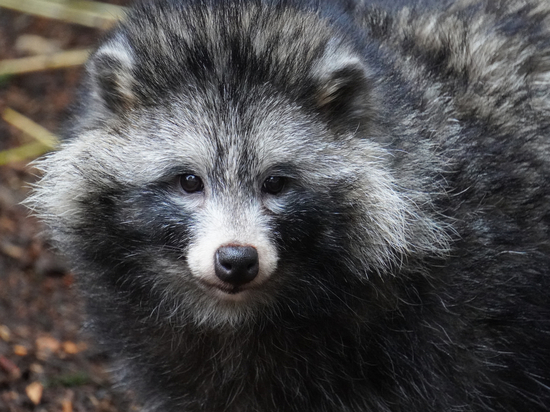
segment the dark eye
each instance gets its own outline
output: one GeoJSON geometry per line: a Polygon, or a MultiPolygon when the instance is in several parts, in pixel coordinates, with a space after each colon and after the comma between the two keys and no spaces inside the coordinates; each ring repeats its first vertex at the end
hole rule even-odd
{"type": "Polygon", "coordinates": [[[203,183],[200,177],[192,174],[185,174],[180,177],[180,184],[184,191],[188,193],[200,192],[203,188],[203,183]]]}
{"type": "Polygon", "coordinates": [[[285,179],[284,177],[276,176],[270,176],[264,181],[262,189],[265,193],[273,194],[273,195],[277,194],[282,191],[285,185],[285,179]]]}

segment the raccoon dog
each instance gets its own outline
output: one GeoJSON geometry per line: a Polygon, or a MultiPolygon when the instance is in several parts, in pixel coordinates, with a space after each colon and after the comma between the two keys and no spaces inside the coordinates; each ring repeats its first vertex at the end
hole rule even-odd
{"type": "Polygon", "coordinates": [[[269,412],[383,412],[550,411],[550,75],[550,4],[546,1],[466,1],[444,4],[287,0],[183,0],[145,2],[134,7],[88,61],[82,92],[60,150],[37,163],[44,173],[29,203],[48,225],[60,250],[70,258],[86,301],[92,329],[112,355],[118,377],[141,397],[144,411],[269,412]]]}

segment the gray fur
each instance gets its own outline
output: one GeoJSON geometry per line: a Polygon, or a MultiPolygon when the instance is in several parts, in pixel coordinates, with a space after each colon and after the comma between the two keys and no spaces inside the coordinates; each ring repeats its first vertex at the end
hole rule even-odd
{"type": "Polygon", "coordinates": [[[140,3],[102,43],[87,64],[83,86],[61,149],[36,163],[44,173],[28,203],[47,224],[60,250],[71,259],[87,302],[91,328],[113,356],[121,382],[134,389],[144,404],[144,411],[339,411],[550,411],[550,233],[549,192],[550,164],[550,2],[521,0],[436,2],[399,0],[389,7],[378,1],[236,0],[190,0],[140,3]],[[214,254],[221,245],[255,246],[260,257],[258,277],[234,294],[223,291],[213,269],[214,254]],[[205,187],[191,194],[178,187],[180,174],[199,175],[205,187]],[[269,176],[282,176],[286,183],[281,193],[271,194],[261,188],[269,176]]]}

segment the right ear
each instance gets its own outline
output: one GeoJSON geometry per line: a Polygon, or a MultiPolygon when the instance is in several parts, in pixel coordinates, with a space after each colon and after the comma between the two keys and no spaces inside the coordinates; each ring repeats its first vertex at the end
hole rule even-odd
{"type": "Polygon", "coordinates": [[[313,68],[312,75],[315,87],[314,95],[316,108],[326,119],[329,125],[337,129],[350,130],[355,130],[359,127],[368,127],[368,123],[374,118],[372,81],[368,68],[362,59],[355,53],[349,50],[344,46],[339,46],[335,44],[329,44],[323,55],[313,68]]]}
{"type": "Polygon", "coordinates": [[[135,105],[136,99],[134,89],[135,80],[133,72],[134,68],[134,60],[131,48],[127,42],[121,35],[110,40],[101,46],[94,54],[88,63],[87,68],[92,84],[92,89],[95,96],[103,107],[114,114],[120,114],[126,111],[135,105]]]}

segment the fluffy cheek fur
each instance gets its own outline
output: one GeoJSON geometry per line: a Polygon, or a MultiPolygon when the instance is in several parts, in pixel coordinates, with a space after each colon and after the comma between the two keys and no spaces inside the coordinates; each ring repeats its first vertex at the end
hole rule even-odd
{"type": "MultiPolygon", "coordinates": [[[[110,282],[118,290],[127,286],[144,293],[138,302],[148,302],[149,311],[177,324],[190,321],[214,327],[239,324],[267,311],[322,306],[323,296],[328,302],[335,289],[341,289],[341,278],[348,278],[349,286],[359,282],[378,282],[369,275],[375,273],[382,274],[399,262],[399,256],[409,249],[439,249],[442,242],[432,228],[417,225],[421,217],[394,186],[390,174],[384,171],[383,165],[372,162],[368,171],[349,170],[343,165],[336,168],[338,174],[300,183],[274,204],[263,204],[258,200],[222,193],[199,204],[188,204],[168,190],[139,187],[122,192],[116,190],[113,183],[108,190],[98,188],[77,200],[69,212],[73,216],[86,216],[85,224],[70,228],[61,224],[63,219],[56,221],[64,251],[73,250],[73,260],[103,277],[92,283],[110,282]],[[217,281],[213,264],[216,250],[226,244],[252,245],[258,249],[261,270],[248,289],[232,296],[210,286],[217,281]],[[70,241],[72,230],[76,233],[78,242],[70,241]],[[96,255],[113,258],[97,262],[96,255]]],[[[79,181],[72,193],[77,193],[76,188],[89,186],[91,182],[79,181]]],[[[55,185],[56,176],[48,175],[45,179],[55,185]]],[[[52,205],[50,212],[52,217],[60,216],[52,205]]]]}

